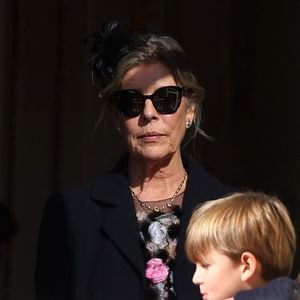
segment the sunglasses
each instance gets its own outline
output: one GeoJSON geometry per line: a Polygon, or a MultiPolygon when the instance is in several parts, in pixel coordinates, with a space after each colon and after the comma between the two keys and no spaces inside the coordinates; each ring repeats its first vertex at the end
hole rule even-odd
{"type": "Polygon", "coordinates": [[[188,89],[184,87],[174,86],[165,86],[158,89],[151,95],[144,95],[138,91],[134,89],[125,89],[115,92],[112,96],[120,113],[127,117],[135,117],[139,115],[143,112],[144,108],[145,101],[149,98],[152,102],[154,107],[158,113],[163,114],[172,114],[176,112],[181,104],[181,100],[183,95],[188,89]]]}

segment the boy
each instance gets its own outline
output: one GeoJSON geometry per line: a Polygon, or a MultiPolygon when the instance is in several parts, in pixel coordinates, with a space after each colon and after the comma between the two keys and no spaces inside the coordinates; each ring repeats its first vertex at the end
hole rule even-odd
{"type": "Polygon", "coordinates": [[[224,198],[206,202],[193,212],[187,231],[186,249],[189,259],[196,264],[196,270],[193,277],[194,284],[199,285],[203,300],[216,300],[233,299],[237,300],[270,299],[274,300],[281,299],[300,299],[300,290],[296,283],[287,277],[291,272],[296,245],[296,238],[295,231],[286,208],[278,198],[266,195],[262,193],[247,192],[243,193],[236,193],[224,198]]]}

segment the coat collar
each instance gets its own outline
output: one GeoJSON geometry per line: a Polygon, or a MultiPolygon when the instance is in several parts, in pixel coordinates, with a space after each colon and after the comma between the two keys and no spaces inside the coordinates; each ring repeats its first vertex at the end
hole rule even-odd
{"type": "Polygon", "coordinates": [[[201,181],[205,176],[203,168],[189,155],[184,155],[183,160],[184,166],[188,174],[188,179],[184,195],[184,199],[182,209],[183,212],[180,224],[180,230],[178,239],[177,250],[176,265],[178,266],[186,260],[185,249],[184,241],[185,243],[185,236],[188,223],[192,212],[194,208],[201,200],[201,185],[202,187],[201,181]]]}
{"type": "Polygon", "coordinates": [[[178,241],[176,263],[178,268],[182,262],[187,262],[187,258],[185,254],[185,244],[186,230],[191,216],[195,208],[199,205],[205,201],[215,199],[236,191],[233,187],[227,185],[222,183],[212,176],[206,172],[199,162],[195,160],[192,156],[188,154],[184,154],[183,157],[184,166],[188,174],[188,179],[184,195],[183,210],[178,241]]]}
{"type": "Polygon", "coordinates": [[[135,214],[135,210],[129,187],[129,183],[127,175],[127,164],[125,169],[124,161],[121,160],[117,167],[111,172],[104,176],[98,178],[93,185],[91,192],[91,198],[103,208],[103,221],[99,230],[109,238],[124,255],[140,275],[139,277],[144,279],[144,273],[145,265],[141,246],[139,238],[138,225],[135,214]]]}
{"type": "MultiPolygon", "coordinates": [[[[135,214],[135,210],[129,186],[128,175],[128,156],[124,155],[114,170],[96,180],[91,192],[91,198],[106,209],[105,219],[100,230],[102,230],[128,259],[140,274],[144,277],[145,268],[145,264],[141,247],[139,240],[138,224],[135,214]]],[[[188,174],[188,180],[184,196],[183,209],[177,249],[176,264],[178,268],[182,262],[187,263],[184,246],[186,228],[193,210],[197,204],[207,200],[214,199],[228,192],[232,192],[233,190],[222,184],[206,172],[198,162],[189,155],[184,154],[183,157],[184,166],[188,174]]]]}

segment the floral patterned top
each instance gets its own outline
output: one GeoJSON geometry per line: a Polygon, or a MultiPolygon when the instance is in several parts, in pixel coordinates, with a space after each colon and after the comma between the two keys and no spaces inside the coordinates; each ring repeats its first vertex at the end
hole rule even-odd
{"type": "MultiPolygon", "coordinates": [[[[160,212],[154,212],[136,205],[136,214],[139,226],[142,248],[143,248],[146,268],[145,275],[146,279],[145,300],[167,300],[176,299],[176,292],[174,288],[173,274],[175,262],[176,251],[181,215],[182,214],[181,210],[183,195],[183,193],[177,196],[173,203],[174,204],[168,211],[160,212]]],[[[168,201],[170,199],[160,200],[163,201],[168,201]]]]}

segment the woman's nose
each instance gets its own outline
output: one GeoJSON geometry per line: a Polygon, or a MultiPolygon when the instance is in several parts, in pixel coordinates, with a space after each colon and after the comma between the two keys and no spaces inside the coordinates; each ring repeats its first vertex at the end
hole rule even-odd
{"type": "Polygon", "coordinates": [[[152,118],[157,117],[158,112],[156,110],[151,100],[150,99],[146,99],[144,104],[143,113],[142,111],[143,116],[147,119],[154,119],[152,118]]]}

